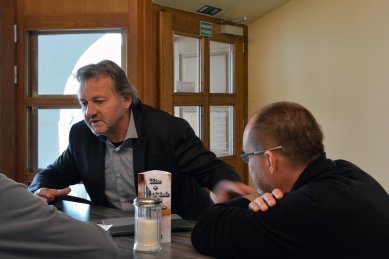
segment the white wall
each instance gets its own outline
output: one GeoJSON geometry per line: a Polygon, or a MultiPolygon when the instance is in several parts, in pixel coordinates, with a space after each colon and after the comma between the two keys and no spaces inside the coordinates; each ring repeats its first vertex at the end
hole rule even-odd
{"type": "Polygon", "coordinates": [[[321,125],[324,132],[327,157],[334,159],[345,159],[355,163],[374,177],[389,191],[389,114],[389,1],[385,0],[292,0],[279,8],[249,25],[248,85],[249,89],[248,101],[249,115],[260,107],[273,101],[286,100],[298,102],[311,110],[321,125]]]}

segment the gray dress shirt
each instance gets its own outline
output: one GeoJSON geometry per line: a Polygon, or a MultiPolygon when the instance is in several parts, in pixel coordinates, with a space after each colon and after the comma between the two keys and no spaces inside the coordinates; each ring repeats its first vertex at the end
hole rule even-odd
{"type": "Polygon", "coordinates": [[[122,144],[117,147],[106,138],[101,136],[101,139],[106,142],[105,161],[105,193],[109,206],[126,211],[130,211],[133,207],[132,204],[136,194],[134,179],[133,156],[133,140],[138,137],[132,112],[131,113],[130,121],[125,140],[122,144]]]}

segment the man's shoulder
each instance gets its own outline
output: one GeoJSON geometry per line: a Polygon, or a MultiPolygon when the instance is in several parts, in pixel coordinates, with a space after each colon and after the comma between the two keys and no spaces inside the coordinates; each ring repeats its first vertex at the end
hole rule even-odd
{"type": "Polygon", "coordinates": [[[184,121],[183,119],[176,117],[171,114],[167,112],[153,107],[142,103],[143,104],[138,104],[133,110],[135,114],[139,114],[144,122],[149,123],[166,123],[170,124],[171,123],[175,123],[184,121]]]}
{"type": "Polygon", "coordinates": [[[92,133],[92,132],[87,125],[84,120],[82,120],[72,125],[69,135],[70,139],[83,139],[83,140],[91,138],[95,139],[95,138],[97,139],[95,134],[92,133]]]}
{"type": "Polygon", "coordinates": [[[149,115],[160,116],[170,118],[174,118],[174,116],[170,114],[169,113],[159,109],[146,104],[141,103],[136,106],[134,110],[136,112],[141,112],[143,116],[144,115],[149,115]]]}
{"type": "Polygon", "coordinates": [[[90,135],[94,135],[87,125],[84,120],[82,120],[72,125],[70,130],[70,134],[79,134],[83,135],[84,134],[90,135]]]}
{"type": "Polygon", "coordinates": [[[176,137],[186,135],[184,136],[195,135],[189,123],[185,120],[181,118],[173,116],[167,112],[158,109],[144,104],[137,104],[132,110],[136,126],[139,134],[141,135],[147,132],[148,136],[160,136],[164,137],[169,136],[174,136],[176,137]]]}
{"type": "Polygon", "coordinates": [[[73,124],[71,128],[74,129],[82,129],[86,128],[87,129],[88,127],[85,122],[86,121],[82,120],[78,122],[77,122],[74,124],[73,124]]]}

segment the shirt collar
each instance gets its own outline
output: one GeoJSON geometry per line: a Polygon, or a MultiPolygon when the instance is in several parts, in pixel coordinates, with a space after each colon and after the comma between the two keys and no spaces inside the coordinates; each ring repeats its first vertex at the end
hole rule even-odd
{"type": "Polygon", "coordinates": [[[133,115],[133,113],[130,109],[130,120],[126,136],[126,139],[132,138],[130,139],[136,139],[138,138],[138,134],[136,128],[135,121],[133,115]]]}
{"type": "Polygon", "coordinates": [[[323,174],[322,173],[326,171],[330,168],[335,166],[333,161],[332,160],[327,158],[325,152],[323,152],[319,157],[312,161],[304,170],[300,175],[295,183],[292,188],[292,190],[296,190],[298,189],[309,182],[313,179],[318,177],[323,174]]]}

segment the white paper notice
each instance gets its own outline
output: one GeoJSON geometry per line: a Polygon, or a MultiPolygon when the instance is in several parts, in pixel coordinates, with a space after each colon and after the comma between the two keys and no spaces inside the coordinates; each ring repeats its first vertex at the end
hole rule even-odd
{"type": "Polygon", "coordinates": [[[171,242],[171,178],[171,173],[164,171],[154,170],[145,172],[138,174],[138,197],[150,197],[161,198],[162,202],[162,209],[161,230],[162,238],[161,242],[165,243],[167,242],[171,242]]]}

